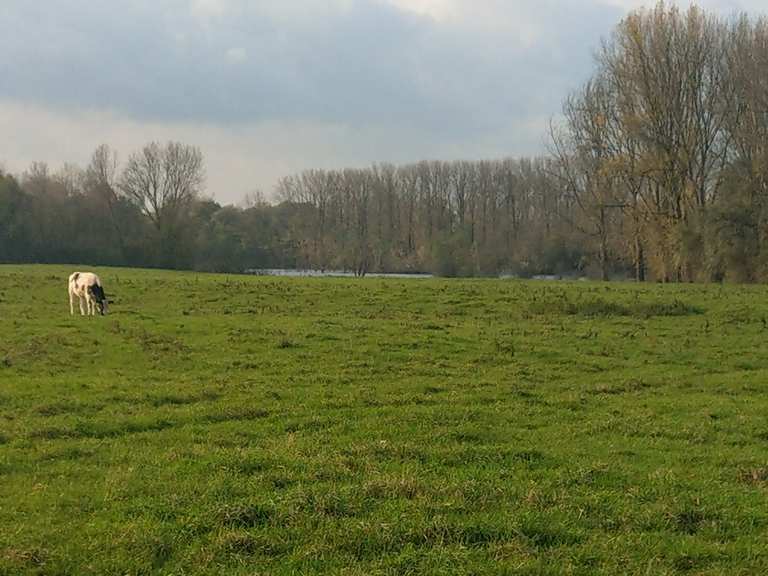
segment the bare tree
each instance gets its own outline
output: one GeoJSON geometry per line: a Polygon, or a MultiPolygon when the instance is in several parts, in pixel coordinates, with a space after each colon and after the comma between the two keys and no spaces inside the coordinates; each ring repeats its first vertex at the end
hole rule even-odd
{"type": "MultiPolygon", "coordinates": [[[[734,99],[734,83],[726,81],[728,33],[723,21],[693,6],[683,13],[676,7],[659,2],[654,9],[633,12],[619,25],[610,41],[605,43],[599,57],[599,76],[604,77],[614,94],[608,119],[613,122],[612,143],[609,152],[613,161],[626,167],[633,163],[634,176],[642,176],[645,185],[634,188],[648,208],[647,215],[655,232],[649,237],[656,248],[655,255],[659,275],[665,279],[692,278],[691,259],[699,251],[691,240],[699,237],[694,223],[718,194],[729,158],[731,139],[724,126],[734,99]],[[627,152],[635,156],[628,159],[627,152]]],[[[625,182],[635,186],[641,182],[636,178],[628,180],[624,170],[625,182]]]]}
{"type": "Polygon", "coordinates": [[[119,186],[123,193],[139,207],[159,231],[163,231],[166,227],[173,227],[191,203],[202,191],[205,179],[203,160],[202,154],[198,148],[171,141],[163,147],[155,142],[147,144],[140,152],[131,155],[121,177],[119,186]]]}
{"type": "Polygon", "coordinates": [[[164,146],[152,141],[139,152],[131,155],[121,175],[119,188],[132,203],[139,208],[152,224],[156,232],[156,251],[154,257],[161,266],[177,267],[188,266],[193,260],[192,246],[191,207],[202,191],[205,177],[202,154],[198,148],[171,141],[164,146]]]}
{"type": "Polygon", "coordinates": [[[119,248],[121,254],[125,255],[125,241],[117,213],[117,205],[119,201],[117,192],[118,162],[117,152],[113,150],[106,144],[102,144],[93,152],[89,166],[85,169],[84,184],[85,192],[107,208],[109,220],[115,232],[119,248]]]}
{"type": "Polygon", "coordinates": [[[21,183],[25,191],[30,194],[38,197],[45,196],[50,193],[52,181],[49,168],[46,162],[34,161],[22,176],[21,183]]]}
{"type": "Polygon", "coordinates": [[[70,198],[82,194],[85,180],[85,175],[82,169],[76,165],[66,162],[56,173],[53,177],[53,182],[56,186],[60,195],[65,198],[70,198]]]}
{"type": "Polygon", "coordinates": [[[90,163],[85,172],[86,181],[88,192],[102,199],[105,203],[112,204],[117,200],[117,186],[118,164],[117,152],[112,150],[107,144],[102,144],[96,148],[92,155],[90,163]]]}
{"type": "Polygon", "coordinates": [[[609,168],[610,152],[607,129],[607,114],[611,104],[610,86],[603,78],[598,76],[587,83],[580,92],[571,96],[565,103],[564,113],[566,125],[563,131],[553,127],[551,134],[557,167],[556,173],[566,191],[573,199],[580,210],[582,218],[573,222],[574,226],[587,236],[596,239],[598,243],[598,255],[602,279],[608,280],[610,209],[622,206],[616,197],[614,176],[609,168]]]}

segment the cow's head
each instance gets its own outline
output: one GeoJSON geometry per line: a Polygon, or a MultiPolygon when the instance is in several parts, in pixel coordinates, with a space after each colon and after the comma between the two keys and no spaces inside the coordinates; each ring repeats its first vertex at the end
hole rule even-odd
{"type": "Polygon", "coordinates": [[[105,295],[104,291],[102,287],[98,285],[95,285],[90,288],[91,293],[96,301],[98,305],[100,314],[103,315],[107,314],[108,310],[108,301],[105,295]]]}

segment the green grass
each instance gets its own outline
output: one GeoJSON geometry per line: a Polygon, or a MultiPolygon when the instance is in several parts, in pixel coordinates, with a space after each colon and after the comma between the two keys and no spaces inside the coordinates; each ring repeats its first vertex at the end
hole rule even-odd
{"type": "Polygon", "coordinates": [[[0,265],[0,574],[494,574],[527,575],[566,574],[767,574],[768,568],[768,289],[756,286],[648,285],[471,280],[299,279],[224,276],[106,268],[98,270],[113,301],[109,317],[69,317],[65,267],[0,265]]]}

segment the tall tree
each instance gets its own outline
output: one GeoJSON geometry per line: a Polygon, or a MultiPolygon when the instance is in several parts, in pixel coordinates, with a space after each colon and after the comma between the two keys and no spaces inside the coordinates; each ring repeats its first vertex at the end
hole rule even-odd
{"type": "Polygon", "coordinates": [[[152,141],[140,151],[130,156],[121,176],[119,186],[123,193],[137,205],[154,225],[159,243],[159,264],[171,266],[177,265],[192,255],[180,253],[192,243],[184,241],[185,228],[189,222],[189,208],[202,191],[205,180],[203,157],[198,148],[171,141],[164,146],[152,141]]]}

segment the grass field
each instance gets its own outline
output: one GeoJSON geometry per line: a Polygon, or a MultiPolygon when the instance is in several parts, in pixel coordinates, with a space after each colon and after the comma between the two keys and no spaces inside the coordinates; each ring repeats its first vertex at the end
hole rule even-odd
{"type": "Polygon", "coordinates": [[[123,269],[97,269],[113,302],[109,317],[69,317],[65,279],[72,268],[0,266],[0,574],[531,574],[766,574],[768,563],[768,288],[752,286],[648,285],[466,280],[303,279],[224,276],[123,269]]]}

